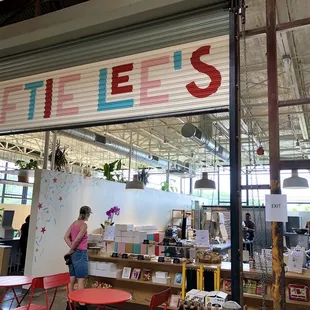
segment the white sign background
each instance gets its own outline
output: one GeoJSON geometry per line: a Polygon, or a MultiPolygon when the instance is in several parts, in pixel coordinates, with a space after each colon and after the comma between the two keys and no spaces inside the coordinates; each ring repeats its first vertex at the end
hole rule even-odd
{"type": "Polygon", "coordinates": [[[0,133],[38,129],[80,125],[101,124],[106,121],[164,115],[171,113],[177,113],[199,111],[217,108],[226,108],[229,104],[229,40],[227,35],[218,37],[184,44],[114,59],[107,60],[7,81],[0,82],[0,133]],[[132,66],[119,70],[117,86],[121,88],[123,92],[113,92],[113,80],[117,74],[113,70],[129,64],[132,66]],[[193,88],[198,89],[195,96],[187,90],[189,85],[193,88]],[[194,57],[194,53],[203,49],[205,51],[194,57]],[[207,89],[211,92],[207,94],[203,91],[207,89]]]}
{"type": "Polygon", "coordinates": [[[269,222],[283,222],[283,223],[288,221],[287,202],[287,195],[271,194],[269,195],[265,195],[266,209],[265,208],[266,217],[266,221],[269,222]]]}

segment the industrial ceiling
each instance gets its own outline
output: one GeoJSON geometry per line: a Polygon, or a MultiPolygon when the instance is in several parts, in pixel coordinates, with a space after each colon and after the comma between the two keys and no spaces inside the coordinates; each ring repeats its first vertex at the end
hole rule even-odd
{"type": "MultiPolygon", "coordinates": [[[[87,129],[99,134],[115,139],[122,143],[130,144],[142,151],[174,162],[179,161],[188,163],[193,166],[201,168],[227,163],[208,151],[205,147],[198,143],[182,136],[181,130],[185,123],[193,123],[207,134],[220,145],[229,151],[229,114],[224,112],[217,114],[211,114],[207,116],[197,116],[148,120],[143,122],[95,127],[87,129]]],[[[243,164],[249,164],[249,153],[261,146],[266,150],[263,156],[255,156],[259,164],[268,164],[269,140],[273,138],[268,136],[267,81],[266,46],[266,39],[265,34],[246,37],[245,42],[241,39],[241,84],[242,118],[241,126],[242,134],[242,158],[243,164]]],[[[306,26],[279,32],[277,37],[278,57],[279,100],[300,99],[310,97],[310,39],[310,26],[306,26]]],[[[280,108],[280,147],[281,159],[297,159],[310,158],[309,119],[310,107],[306,105],[280,108]]],[[[60,134],[57,135],[62,145],[68,147],[69,163],[81,166],[101,167],[105,163],[120,158],[124,158],[124,163],[128,165],[128,157],[108,151],[93,144],[60,134]]],[[[12,161],[22,158],[43,158],[44,144],[44,133],[34,133],[32,134],[4,136],[0,138],[0,157],[12,161]]],[[[278,24],[308,17],[310,10],[310,0],[278,0],[278,24]]],[[[265,26],[265,0],[247,0],[246,30],[257,28],[265,26]]],[[[8,12],[0,14],[0,19],[4,24],[8,12]]],[[[22,18],[16,16],[10,20],[17,22],[22,18]]],[[[47,4],[54,1],[42,1],[47,4]]],[[[1,5],[10,2],[5,0],[1,5]]]]}

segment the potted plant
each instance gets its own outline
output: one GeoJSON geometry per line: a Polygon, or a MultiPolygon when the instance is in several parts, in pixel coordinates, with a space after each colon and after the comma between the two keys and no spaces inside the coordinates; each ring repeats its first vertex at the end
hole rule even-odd
{"type": "Polygon", "coordinates": [[[111,163],[105,163],[102,170],[102,168],[100,168],[95,171],[99,171],[103,172],[105,179],[109,181],[116,182],[125,183],[124,179],[115,173],[115,171],[121,170],[122,165],[122,161],[121,160],[117,160],[111,163]]]}
{"type": "Polygon", "coordinates": [[[148,182],[149,172],[150,171],[145,168],[142,168],[142,169],[138,171],[138,180],[144,184],[146,186],[148,182]]]}
{"type": "Polygon", "coordinates": [[[19,167],[20,172],[18,176],[18,181],[20,182],[27,183],[29,182],[29,178],[28,174],[26,170],[31,170],[38,169],[38,162],[35,160],[32,159],[28,162],[21,160],[17,160],[15,163],[15,165],[19,167]]]}
{"type": "MultiPolygon", "coordinates": [[[[65,147],[61,148],[60,141],[58,140],[56,144],[55,153],[54,170],[57,171],[64,171],[68,163],[68,161],[66,157],[67,148],[65,147]]],[[[49,160],[52,161],[52,156],[53,152],[52,151],[49,155],[49,160]]]]}

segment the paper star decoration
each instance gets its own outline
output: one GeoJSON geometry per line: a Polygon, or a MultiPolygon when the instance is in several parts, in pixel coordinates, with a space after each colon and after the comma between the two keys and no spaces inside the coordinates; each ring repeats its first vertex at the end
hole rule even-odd
{"type": "Polygon", "coordinates": [[[43,204],[41,203],[39,203],[38,208],[39,210],[43,208],[43,204]]]}
{"type": "Polygon", "coordinates": [[[59,200],[60,201],[64,200],[63,199],[60,195],[59,200]]]}
{"type": "Polygon", "coordinates": [[[53,180],[54,183],[57,183],[57,178],[54,177],[53,180]]]}
{"type": "Polygon", "coordinates": [[[46,232],[46,228],[44,227],[41,228],[41,233],[45,234],[44,233],[46,232]]]}

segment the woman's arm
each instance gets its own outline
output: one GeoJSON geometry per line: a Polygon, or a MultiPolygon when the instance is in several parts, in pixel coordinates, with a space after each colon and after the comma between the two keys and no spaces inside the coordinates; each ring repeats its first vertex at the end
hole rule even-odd
{"type": "Polygon", "coordinates": [[[85,234],[87,230],[87,225],[85,222],[80,228],[79,234],[78,235],[74,241],[72,242],[69,253],[67,254],[72,254],[74,251],[78,246],[81,240],[85,234]]]}
{"type": "Polygon", "coordinates": [[[66,243],[69,247],[70,249],[72,245],[71,236],[71,226],[70,226],[67,231],[64,237],[64,239],[66,243]]]}

